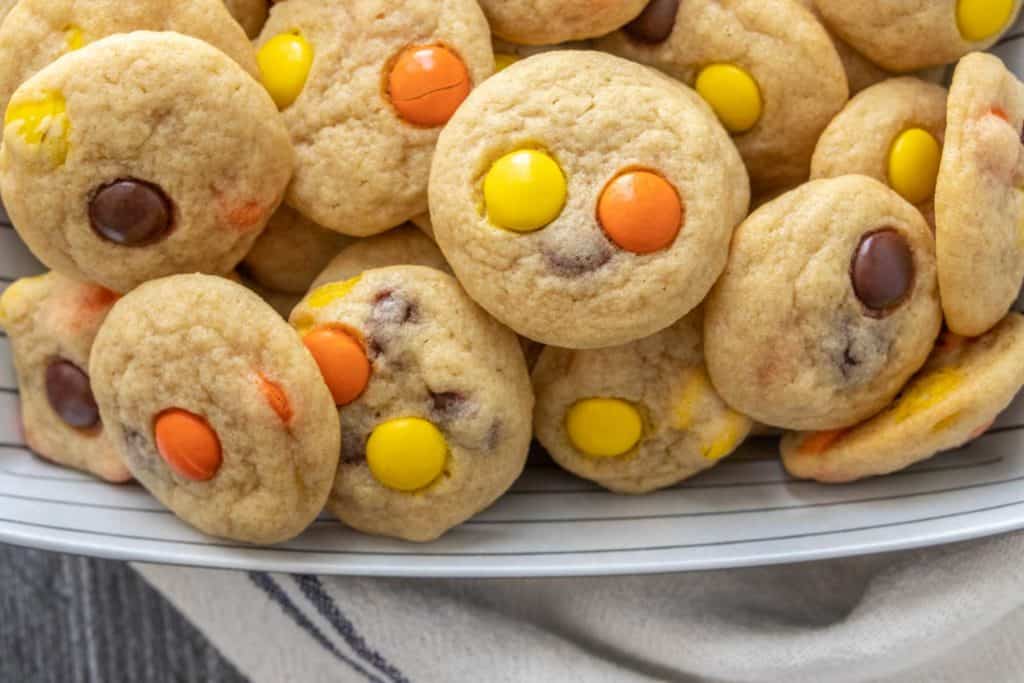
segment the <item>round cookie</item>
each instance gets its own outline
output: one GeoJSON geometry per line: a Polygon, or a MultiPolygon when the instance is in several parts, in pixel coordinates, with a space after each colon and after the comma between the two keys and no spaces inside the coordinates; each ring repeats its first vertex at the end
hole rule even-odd
{"type": "Polygon", "coordinates": [[[450,274],[451,270],[439,249],[433,241],[416,228],[405,225],[376,236],[359,240],[340,251],[322,270],[316,277],[311,285],[311,289],[333,282],[348,280],[367,270],[400,265],[417,265],[436,269],[450,274]]]}
{"type": "Polygon", "coordinates": [[[88,368],[89,354],[95,337],[108,312],[118,297],[115,293],[92,284],[81,283],[51,272],[45,275],[17,280],[8,287],[0,298],[0,325],[7,333],[18,380],[22,428],[27,445],[37,454],[56,463],[91,473],[107,481],[120,482],[129,480],[131,476],[116,449],[108,438],[93,395],[88,368]]]}
{"type": "Polygon", "coordinates": [[[747,166],[753,186],[760,191],[804,182],[808,175],[811,155],[818,137],[849,97],[843,65],[829,36],[815,17],[795,0],[737,0],[725,3],[712,0],[654,0],[636,22],[598,42],[599,48],[658,68],[694,88],[708,100],[732,135],[747,166]]]}
{"type": "Polygon", "coordinates": [[[18,0],[0,0],[0,23],[2,23],[13,8],[17,4],[18,0]]]}
{"type": "Polygon", "coordinates": [[[296,536],[320,513],[330,491],[340,452],[340,429],[333,402],[314,361],[292,329],[273,310],[241,285],[211,275],[178,275],[146,283],[121,299],[110,313],[95,342],[90,363],[94,389],[104,423],[134,476],[158,499],[183,520],[208,534],[253,543],[276,543],[296,536]]]}
{"type": "Polygon", "coordinates": [[[299,162],[286,202],[322,226],[354,236],[369,236],[389,229],[427,210],[427,184],[431,158],[440,129],[472,88],[493,73],[494,61],[486,19],[474,0],[290,0],[275,7],[257,42],[263,81],[277,101],[294,142],[299,162]]]}
{"type": "Polygon", "coordinates": [[[828,26],[855,49],[876,64],[892,72],[905,72],[947,64],[974,50],[982,50],[994,44],[1002,34],[1012,26],[1021,6],[1020,0],[867,0],[855,2],[844,0],[815,0],[819,12],[828,26]]]}
{"type": "Polygon", "coordinates": [[[613,491],[623,493],[645,493],[677,483],[715,465],[741,444],[752,428],[752,421],[727,407],[712,387],[705,368],[702,349],[702,318],[699,309],[668,328],[646,339],[620,346],[597,350],[578,351],[548,347],[542,353],[533,374],[536,403],[534,420],[536,437],[563,468],[613,491]]]}
{"type": "Polygon", "coordinates": [[[911,77],[889,79],[871,87],[854,97],[832,121],[819,139],[811,164],[811,179],[835,177],[850,174],[866,175],[887,184],[905,199],[919,208],[929,221],[934,222],[933,202],[945,129],[947,91],[942,87],[911,77]]]}
{"type": "Polygon", "coordinates": [[[227,273],[242,259],[281,200],[292,171],[293,155],[286,131],[267,93],[234,62],[206,43],[175,33],[138,32],[105,38],[50,64],[18,88],[7,111],[3,139],[0,187],[9,216],[34,254],[52,269],[123,292],[158,276],[191,271],[227,273]]]}
{"type": "Polygon", "coordinates": [[[223,0],[224,5],[250,38],[258,36],[268,16],[270,2],[266,0],[223,0]]]}
{"type": "Polygon", "coordinates": [[[430,212],[436,240],[464,287],[476,301],[519,334],[543,343],[572,348],[599,348],[648,336],[675,322],[699,304],[725,265],[731,232],[747,211],[750,190],[739,154],[705,103],[688,88],[646,67],[598,52],[564,51],[535,56],[511,66],[480,85],[441,134],[431,173],[430,212]]]}
{"type": "Polygon", "coordinates": [[[354,240],[346,236],[319,226],[288,206],[281,206],[271,217],[265,229],[241,264],[242,270],[253,280],[264,287],[278,292],[292,294],[304,294],[316,277],[333,257],[354,240]]]}
{"type": "Polygon", "coordinates": [[[398,266],[367,271],[347,281],[330,283],[311,292],[290,318],[317,360],[339,407],[345,437],[340,465],[328,507],[342,522],[361,531],[417,541],[432,540],[491,504],[511,486],[524,467],[530,443],[533,400],[528,373],[515,336],[476,306],[450,275],[422,266],[398,266]]]}
{"type": "Polygon", "coordinates": [[[247,37],[220,0],[190,0],[186,2],[168,2],[164,0],[134,0],[127,2],[116,0],[20,0],[0,26],[0,105],[5,109],[15,89],[35,73],[61,56],[107,36],[139,30],[170,31],[188,35],[211,44],[229,56],[251,75],[258,76],[255,53],[247,37]]]}
{"type": "Polygon", "coordinates": [[[550,45],[602,36],[615,30],[637,17],[647,4],[647,0],[479,0],[495,35],[511,42],[526,45],[550,45]]]}
{"type": "Polygon", "coordinates": [[[994,326],[1016,301],[1024,278],[1024,147],[1021,143],[1021,131],[1024,120],[1024,86],[995,56],[978,53],[965,56],[956,68],[948,97],[946,137],[939,172],[935,198],[936,244],[940,291],[947,324],[953,332],[966,336],[978,336],[994,326]]]}
{"type": "Polygon", "coordinates": [[[889,408],[875,417],[848,429],[828,432],[790,433],[781,442],[782,460],[788,471],[795,477],[831,483],[841,483],[894,472],[931,457],[939,452],[959,447],[984,433],[1002,410],[1007,407],[1024,384],[1024,316],[1012,312],[984,336],[971,339],[946,333],[924,367],[889,408]]]}
{"type": "Polygon", "coordinates": [[[729,405],[761,423],[790,429],[823,430],[849,426],[874,414],[886,406],[926,360],[941,327],[932,233],[920,212],[878,181],[853,175],[810,182],[760,207],[735,232],[727,268],[707,299],[704,340],[708,369],[715,388],[729,405]]]}

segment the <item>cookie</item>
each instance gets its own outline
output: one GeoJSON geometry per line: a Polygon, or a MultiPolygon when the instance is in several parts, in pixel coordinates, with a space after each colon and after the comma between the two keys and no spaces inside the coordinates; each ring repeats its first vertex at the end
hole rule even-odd
{"type": "Polygon", "coordinates": [[[17,375],[23,432],[28,446],[41,457],[59,464],[88,472],[112,482],[128,481],[131,476],[104,428],[91,387],[88,362],[94,337],[118,295],[101,287],[71,280],[54,272],[41,276],[21,279],[10,285],[0,298],[0,325],[7,333],[17,375]]]}
{"type": "Polygon", "coordinates": [[[543,343],[572,348],[599,348],[648,336],[672,324],[699,304],[725,265],[731,233],[748,208],[749,186],[739,154],[705,103],[688,88],[648,68],[599,52],[565,51],[538,55],[514,64],[481,85],[462,106],[440,136],[431,173],[430,212],[436,240],[463,286],[478,303],[521,335],[543,343]]]}
{"type": "Polygon", "coordinates": [[[223,0],[224,5],[250,38],[258,36],[267,18],[270,4],[269,0],[223,0]]]}
{"type": "Polygon", "coordinates": [[[33,253],[51,269],[122,292],[156,277],[183,272],[229,273],[244,256],[282,199],[294,162],[287,132],[265,90],[224,53],[199,40],[174,33],[137,32],[104,38],[50,64],[18,88],[7,111],[3,140],[0,190],[10,218],[33,253]]]}
{"type": "Polygon", "coordinates": [[[832,483],[841,483],[900,470],[943,451],[959,447],[984,433],[1002,410],[1007,407],[1024,384],[1024,316],[1012,312],[984,336],[971,339],[946,333],[924,367],[891,406],[877,416],[846,430],[787,434],[781,442],[782,459],[787,469],[794,477],[832,483]]]}
{"type": "Polygon", "coordinates": [[[316,277],[311,286],[313,289],[328,283],[347,280],[356,276],[366,270],[401,265],[417,265],[436,269],[450,274],[451,270],[438,247],[425,235],[414,227],[406,225],[376,236],[359,240],[346,247],[331,260],[316,277]]]}
{"type": "Polygon", "coordinates": [[[855,2],[844,0],[815,0],[819,13],[831,29],[855,49],[876,64],[892,72],[905,72],[947,64],[974,50],[982,50],[994,44],[1002,34],[1012,26],[1021,6],[1020,0],[867,0],[855,2]]]}
{"type": "Polygon", "coordinates": [[[905,199],[919,208],[932,223],[934,196],[945,130],[947,92],[943,87],[910,77],[888,79],[867,89],[853,98],[828,126],[817,143],[811,165],[811,179],[835,177],[850,174],[866,175],[887,184],[905,199]]]}
{"type": "Polygon", "coordinates": [[[429,212],[426,212],[415,216],[409,221],[425,235],[433,241],[434,239],[434,231],[429,212]]]}
{"type": "Polygon", "coordinates": [[[524,466],[530,444],[533,397],[524,360],[514,335],[477,307],[450,275],[422,266],[398,266],[367,271],[349,280],[327,284],[311,292],[290,317],[319,364],[339,408],[345,438],[338,472],[327,508],[347,525],[365,532],[418,541],[432,540],[491,504],[512,485],[524,466]]]}
{"type": "Polygon", "coordinates": [[[205,275],[178,275],[146,283],[121,299],[114,307],[96,339],[90,362],[96,399],[111,441],[116,444],[133,475],[159,500],[183,520],[207,534],[253,543],[276,543],[296,536],[319,514],[329,494],[340,452],[340,430],[333,402],[314,361],[292,329],[256,295],[226,279],[205,275]]]}
{"type": "Polygon", "coordinates": [[[191,0],[187,2],[168,2],[164,0],[133,0],[129,3],[110,0],[21,0],[0,27],[0,105],[5,109],[15,89],[35,73],[61,56],[107,36],[139,30],[178,32],[205,41],[227,54],[252,76],[258,75],[255,53],[247,37],[220,0],[191,0]]]}
{"type": "Polygon", "coordinates": [[[264,231],[256,241],[241,266],[246,275],[262,286],[281,293],[304,294],[316,277],[333,257],[354,239],[319,226],[288,206],[281,206],[271,217],[264,231]]]}
{"type": "Polygon", "coordinates": [[[852,175],[810,182],[757,209],[735,232],[727,268],[707,299],[704,342],[709,373],[716,389],[729,405],[763,424],[799,430],[824,430],[849,426],[882,410],[924,363],[939,332],[941,321],[932,233],[920,212],[884,185],[869,177],[852,175]]]}
{"type": "Polygon", "coordinates": [[[848,99],[848,89],[842,63],[827,32],[809,11],[793,0],[735,0],[723,3],[710,0],[654,0],[634,23],[598,42],[601,49],[653,66],[690,85],[709,102],[735,140],[756,189],[763,190],[801,183],[808,177],[811,155],[819,135],[848,99]]]}
{"type": "Polygon", "coordinates": [[[647,4],[647,0],[479,0],[495,35],[510,42],[525,45],[550,45],[602,36],[619,28],[637,17],[647,4]]]}
{"type": "Polygon", "coordinates": [[[354,236],[368,236],[391,228],[427,210],[427,183],[431,158],[439,131],[473,87],[492,73],[494,62],[487,23],[475,0],[290,0],[275,7],[258,41],[258,55],[263,81],[280,108],[295,145],[299,164],[286,201],[319,225],[354,236]]]}
{"type": "Polygon", "coordinates": [[[981,53],[965,56],[958,65],[949,91],[946,134],[935,197],[936,244],[940,291],[947,324],[953,332],[966,336],[978,336],[999,322],[1017,299],[1024,276],[1024,155],[1020,134],[1024,120],[1024,86],[996,57],[981,53]]]}
{"type": "Polygon", "coordinates": [[[563,468],[618,493],[644,493],[672,485],[713,466],[741,445],[753,426],[751,420],[727,407],[711,385],[705,367],[702,348],[702,317],[699,309],[668,328],[648,338],[620,346],[596,350],[577,351],[547,346],[532,373],[536,399],[534,423],[537,438],[563,468]]]}

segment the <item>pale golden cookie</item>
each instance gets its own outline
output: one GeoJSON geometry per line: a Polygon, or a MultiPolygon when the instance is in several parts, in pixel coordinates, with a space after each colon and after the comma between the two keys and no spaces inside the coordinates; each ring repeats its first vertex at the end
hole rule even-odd
{"type": "Polygon", "coordinates": [[[287,203],[321,225],[354,236],[369,236],[389,229],[427,210],[427,183],[431,157],[441,127],[468,91],[493,73],[494,62],[487,22],[475,0],[292,0],[276,5],[258,40],[264,83],[271,87],[294,142],[298,158],[297,172],[288,192],[287,203]],[[309,61],[294,66],[282,59],[288,50],[302,52],[309,61]]]}
{"type": "Polygon", "coordinates": [[[833,179],[812,181],[760,207],[735,231],[728,266],[707,300],[704,338],[707,363],[714,386],[729,405],[761,423],[793,429],[830,429],[848,426],[873,415],[887,405],[925,361],[941,326],[932,233],[920,212],[878,181],[862,176],[845,176],[833,179]]]}
{"type": "Polygon", "coordinates": [[[201,41],[175,33],[134,32],[104,38],[50,64],[19,87],[8,110],[3,139],[0,188],[10,218],[33,253],[52,269],[123,292],[149,279],[180,272],[228,273],[244,257],[283,197],[292,170],[293,154],[286,130],[265,90],[222,52],[201,41]]]}
{"type": "Polygon", "coordinates": [[[1024,275],[1024,148],[1021,143],[1021,131],[1024,120],[1024,86],[995,56],[980,53],[964,56],[957,68],[949,91],[946,136],[935,195],[936,243],[940,291],[947,324],[953,332],[967,336],[980,335],[1002,319],[1018,297],[1024,275]]]}
{"type": "Polygon", "coordinates": [[[760,191],[805,181],[808,176],[811,156],[818,136],[847,100],[849,95],[842,63],[827,32],[807,9],[794,0],[681,0],[674,15],[666,11],[658,26],[645,26],[643,31],[632,25],[598,42],[600,48],[655,67],[694,87],[710,101],[730,132],[748,168],[753,186],[760,191]]]}
{"type": "Polygon", "coordinates": [[[178,275],[146,283],[121,299],[110,313],[94,344],[90,366],[97,401],[111,440],[116,444],[133,475],[158,499],[182,519],[207,534],[253,543],[275,543],[297,536],[321,511],[331,488],[340,452],[340,428],[331,396],[314,361],[293,330],[272,309],[241,285],[209,275],[178,275]]]}
{"type": "Polygon", "coordinates": [[[536,436],[560,466],[615,492],[645,493],[677,483],[717,464],[744,441],[753,422],[726,406],[709,381],[702,353],[702,320],[699,309],[677,323],[651,337],[624,345],[598,350],[578,351],[548,347],[542,352],[532,377],[537,400],[534,416],[536,436]]]}
{"type": "Polygon", "coordinates": [[[436,240],[464,287],[476,301],[519,334],[542,343],[575,348],[597,348],[642,338],[667,327],[698,305],[725,265],[731,233],[748,208],[749,190],[741,158],[706,104],[690,89],[646,67],[598,52],[566,51],[538,55],[514,64],[480,85],[441,134],[431,174],[430,212],[436,240]]]}
{"type": "Polygon", "coordinates": [[[434,268],[450,274],[451,270],[438,247],[424,234],[411,226],[401,226],[385,233],[369,238],[361,239],[346,247],[331,260],[316,277],[311,286],[311,290],[331,282],[347,280],[358,275],[366,270],[401,265],[415,265],[434,268]]]}
{"type": "Polygon", "coordinates": [[[894,472],[931,457],[939,452],[959,447],[982,434],[1009,404],[1024,383],[1024,316],[1013,312],[982,337],[970,339],[946,333],[924,367],[903,391],[893,405],[878,415],[849,429],[832,432],[790,433],[783,438],[781,445],[782,458],[787,470],[795,477],[833,483],[840,483],[894,472]]]}
{"type": "Polygon", "coordinates": [[[984,49],[994,44],[1002,34],[1012,26],[1021,6],[1020,0],[856,0],[815,0],[818,9],[828,26],[859,52],[878,65],[892,72],[906,72],[951,63],[971,51],[984,49]]]}
{"type": "Polygon", "coordinates": [[[340,465],[328,509],[348,525],[365,532],[418,541],[432,540],[491,504],[511,486],[525,465],[531,436],[532,391],[523,356],[514,335],[473,303],[452,277],[436,269],[417,266],[398,266],[366,271],[348,281],[328,284],[311,292],[292,314],[291,321],[314,354],[338,404],[345,437],[340,465]]]}
{"type": "Polygon", "coordinates": [[[28,446],[39,455],[58,464],[89,472],[101,478],[116,482],[128,481],[131,476],[104,428],[92,391],[88,368],[89,355],[95,336],[108,312],[118,297],[112,292],[95,285],[80,283],[53,272],[41,276],[21,279],[10,285],[0,298],[0,325],[7,333],[17,374],[23,431],[28,446]]]}
{"type": "Polygon", "coordinates": [[[525,45],[550,45],[602,36],[615,30],[637,17],[647,4],[647,0],[480,0],[480,4],[486,15],[494,34],[508,41],[525,45]]]}

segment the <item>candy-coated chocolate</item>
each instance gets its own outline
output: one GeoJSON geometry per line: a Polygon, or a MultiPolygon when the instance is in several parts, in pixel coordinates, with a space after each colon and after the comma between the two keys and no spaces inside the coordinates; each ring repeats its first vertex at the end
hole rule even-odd
{"type": "Polygon", "coordinates": [[[631,403],[620,399],[602,398],[590,398],[578,402],[572,406],[566,417],[566,428],[568,436],[574,447],[586,455],[597,457],[614,457],[624,455],[634,448],[642,436],[643,430],[643,421],[639,412],[631,403]]]}
{"type": "Polygon", "coordinates": [[[262,373],[257,373],[257,379],[259,388],[268,404],[284,424],[288,425],[291,421],[294,415],[292,407],[287,395],[284,390],[279,384],[272,381],[262,373]]]}
{"type": "Polygon", "coordinates": [[[1012,15],[1014,4],[1013,0],[958,0],[956,11],[957,22],[960,33],[965,40],[973,42],[983,41],[994,36],[1004,28],[1012,15]]]}
{"type": "Polygon", "coordinates": [[[203,417],[182,409],[175,408],[160,412],[155,421],[154,430],[157,449],[161,456],[176,473],[187,479],[195,481],[208,481],[216,475],[222,463],[222,451],[219,438],[214,430],[203,417]]]}
{"type": "Polygon", "coordinates": [[[316,361],[327,385],[337,405],[344,406],[357,399],[367,386],[371,372],[370,363],[361,344],[344,330],[333,327],[322,327],[313,330],[303,337],[303,342],[316,361]]]}
{"type": "Polygon", "coordinates": [[[897,136],[890,149],[888,160],[888,180],[893,189],[911,203],[919,204],[933,198],[941,155],[941,149],[939,143],[932,134],[921,128],[911,128],[897,136]]]}
{"type": "Polygon", "coordinates": [[[667,40],[673,31],[681,0],[651,0],[639,16],[623,28],[624,32],[634,40],[647,44],[658,44],[667,40]]]}
{"type": "Polygon", "coordinates": [[[509,153],[496,161],[486,175],[484,183],[484,199],[488,217],[493,224],[503,229],[519,232],[531,232],[544,227],[556,219],[563,210],[567,197],[567,181],[559,165],[552,157],[541,151],[528,149],[509,153]]]}
{"type": "Polygon", "coordinates": [[[874,313],[882,313],[902,302],[913,286],[914,274],[914,259],[905,237],[894,229],[883,229],[864,236],[854,256],[851,271],[851,278],[856,295],[865,306],[874,313]]]}
{"type": "Polygon", "coordinates": [[[283,110],[292,104],[302,92],[311,69],[314,57],[314,50],[310,43],[298,32],[280,34],[270,39],[257,53],[257,61],[263,84],[279,109],[283,110]]]}
{"type": "Polygon", "coordinates": [[[170,200],[159,186],[141,180],[129,178],[120,179],[99,188],[89,201],[89,218],[92,229],[102,238],[123,246],[143,246],[160,240],[169,233],[173,222],[173,210],[170,200]]]}
{"type": "Polygon", "coordinates": [[[599,200],[598,215],[601,225],[613,242],[623,249],[634,253],[645,254],[655,252],[671,246],[682,227],[684,212],[682,202],[675,188],[664,177],[649,171],[630,171],[615,178],[604,190],[599,200]]]}
{"type": "Polygon", "coordinates": [[[400,418],[390,420],[379,425],[373,430],[366,444],[367,463],[374,477],[383,485],[394,490],[412,492],[426,487],[441,475],[444,469],[448,453],[447,442],[438,428],[429,421],[419,418],[400,418]]]}
{"type": "Polygon", "coordinates": [[[48,402],[58,416],[67,424],[77,429],[90,429],[99,423],[98,407],[93,395],[88,374],[72,362],[62,359],[57,359],[48,365],[45,372],[45,386],[48,402]]]}
{"type": "Polygon", "coordinates": [[[13,125],[17,126],[16,134],[28,144],[41,146],[47,151],[53,164],[59,166],[66,160],[69,145],[68,141],[70,121],[66,111],[66,100],[60,92],[47,92],[37,99],[23,99],[12,101],[5,114],[5,128],[13,125]]]}
{"type": "Polygon", "coordinates": [[[398,57],[389,75],[388,82],[388,92],[391,100],[402,119],[417,126],[432,127],[445,125],[469,94],[471,87],[471,80],[465,63],[451,50],[442,46],[409,46],[398,57]]]}
{"type": "Polygon", "coordinates": [[[720,63],[710,65],[701,70],[696,80],[695,89],[707,101],[727,130],[734,134],[743,133],[753,128],[761,118],[763,107],[760,89],[754,78],[746,71],[735,65],[720,63]]]}

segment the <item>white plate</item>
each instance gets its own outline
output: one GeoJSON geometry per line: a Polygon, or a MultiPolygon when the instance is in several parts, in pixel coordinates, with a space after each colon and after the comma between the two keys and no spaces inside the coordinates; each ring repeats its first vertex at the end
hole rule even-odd
{"type": "MultiPolygon", "coordinates": [[[[110,485],[42,461],[26,450],[18,425],[17,394],[6,338],[0,338],[0,541],[72,553],[147,562],[304,573],[450,577],[506,577],[654,573],[795,562],[936,545],[1024,528],[1024,396],[1018,399],[991,431],[967,448],[945,454],[892,476],[845,486],[827,486],[790,480],[778,463],[773,440],[756,440],[714,469],[681,486],[643,497],[616,496],[568,475],[541,459],[534,459],[515,488],[491,508],[432,544],[419,545],[369,537],[346,530],[336,521],[323,517],[298,539],[276,547],[259,549],[206,537],[177,520],[137,485],[110,485]]],[[[0,289],[14,278],[40,271],[8,225],[0,226],[0,289]]],[[[1017,28],[999,50],[1008,64],[1024,64],[1024,34],[1017,28]]]]}

